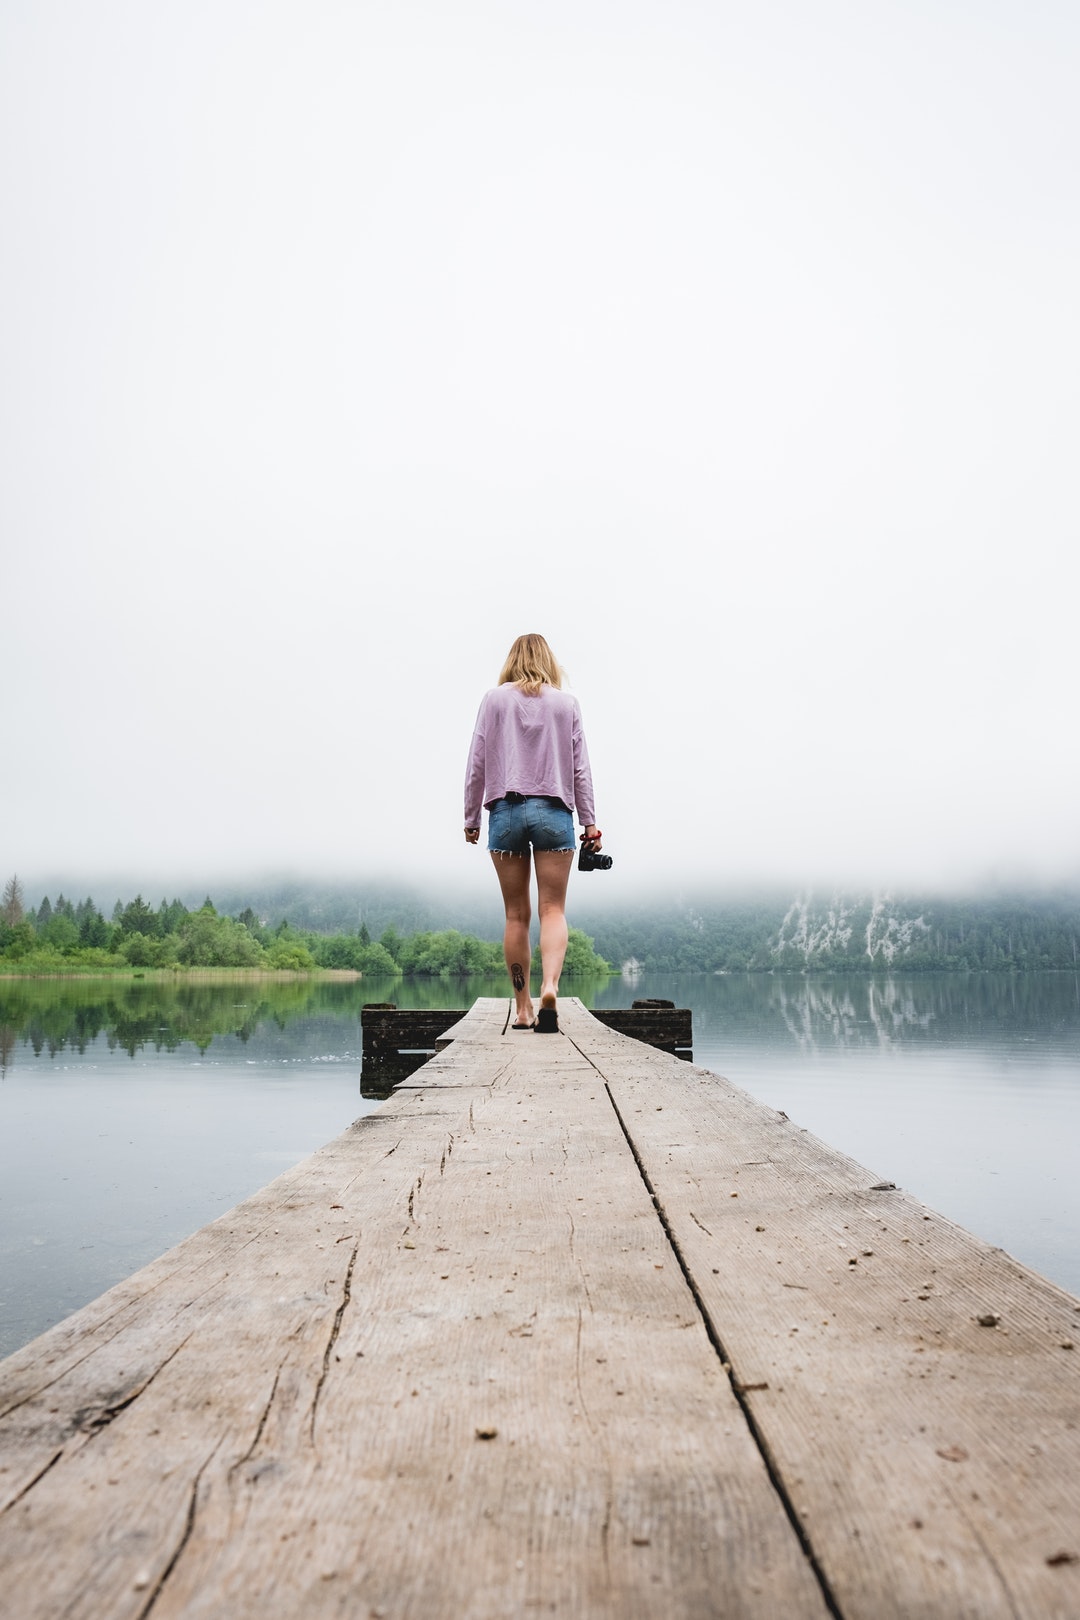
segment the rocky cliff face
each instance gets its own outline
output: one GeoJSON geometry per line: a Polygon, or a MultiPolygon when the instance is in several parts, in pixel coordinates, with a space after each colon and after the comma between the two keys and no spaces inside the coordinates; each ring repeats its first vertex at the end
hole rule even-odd
{"type": "Polygon", "coordinates": [[[920,913],[889,895],[854,897],[835,894],[826,899],[809,894],[795,898],[788,909],[776,937],[769,944],[779,965],[809,965],[825,960],[861,959],[891,965],[901,965],[905,956],[924,943],[931,928],[920,913]]]}

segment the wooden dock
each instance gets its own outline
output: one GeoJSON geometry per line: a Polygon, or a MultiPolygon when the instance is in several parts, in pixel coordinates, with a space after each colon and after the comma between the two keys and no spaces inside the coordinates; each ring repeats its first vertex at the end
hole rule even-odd
{"type": "Polygon", "coordinates": [[[1080,1303],[713,1075],[605,1028],[576,1002],[562,1002],[560,1036],[511,1033],[507,1002],[478,1001],[443,1050],[380,1106],[311,1158],[0,1365],[0,1613],[12,1620],[152,1620],[305,1617],[752,1617],[756,1620],[1077,1620],[1080,1599],[1080,1303]]]}

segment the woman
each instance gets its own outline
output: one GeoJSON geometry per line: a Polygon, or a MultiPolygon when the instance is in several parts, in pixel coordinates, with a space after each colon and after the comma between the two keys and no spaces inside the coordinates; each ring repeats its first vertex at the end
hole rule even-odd
{"type": "Polygon", "coordinates": [[[567,944],[565,897],[574,851],[573,811],[584,829],[581,840],[599,851],[602,835],[595,823],[591,774],[578,703],[562,689],[562,672],[543,636],[531,634],[516,638],[494,689],[487,692],[481,704],[469,754],[465,785],[465,839],[473,845],[479,841],[482,804],[489,811],[489,847],[501,887],[505,911],[504,955],[515,993],[515,1030],[558,1031],[557,995],[567,944]],[[539,1014],[535,1016],[530,988],[530,853],[536,869],[542,974],[539,1014]]]}

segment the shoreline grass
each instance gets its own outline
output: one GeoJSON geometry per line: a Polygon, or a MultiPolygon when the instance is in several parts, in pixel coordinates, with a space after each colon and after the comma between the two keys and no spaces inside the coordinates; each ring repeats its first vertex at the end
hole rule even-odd
{"type": "Polygon", "coordinates": [[[34,967],[20,972],[15,964],[2,964],[0,980],[78,980],[135,981],[151,983],[246,982],[271,981],[276,983],[301,980],[358,981],[364,976],[359,970],[328,968],[299,969],[248,968],[201,966],[139,969],[126,965],[114,968],[95,966],[85,968],[49,969],[34,967]]]}

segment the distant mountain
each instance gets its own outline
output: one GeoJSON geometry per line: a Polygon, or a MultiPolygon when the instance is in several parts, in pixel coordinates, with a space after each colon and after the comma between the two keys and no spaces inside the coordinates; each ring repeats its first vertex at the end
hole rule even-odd
{"type": "MultiPolygon", "coordinates": [[[[502,910],[494,884],[475,895],[418,891],[393,883],[273,880],[214,885],[213,898],[219,911],[233,916],[250,907],[263,922],[273,927],[285,919],[297,929],[308,929],[323,933],[356,933],[363,924],[375,939],[390,925],[402,933],[453,928],[492,940],[502,936],[502,910]]],[[[203,892],[184,897],[188,905],[201,903],[203,892]]]]}

